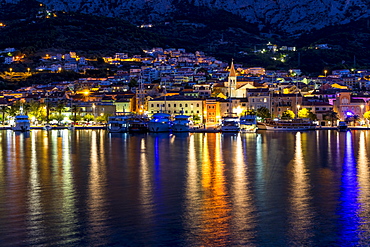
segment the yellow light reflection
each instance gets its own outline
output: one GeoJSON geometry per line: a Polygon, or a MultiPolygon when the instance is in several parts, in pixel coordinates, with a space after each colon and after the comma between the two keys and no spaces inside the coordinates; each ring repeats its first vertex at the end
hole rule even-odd
{"type": "Polygon", "coordinates": [[[359,233],[359,241],[358,246],[364,246],[368,245],[368,240],[370,236],[370,227],[368,223],[370,220],[370,177],[369,164],[369,160],[366,148],[367,149],[365,131],[361,131],[359,139],[359,148],[358,157],[357,164],[358,162],[357,168],[358,172],[357,173],[360,191],[359,192],[360,212],[359,214],[362,219],[361,222],[364,222],[359,225],[359,230],[356,231],[359,233]]]}
{"type": "Polygon", "coordinates": [[[228,197],[225,185],[224,164],[221,160],[221,155],[220,134],[215,135],[207,135],[204,143],[203,152],[201,182],[203,190],[201,212],[201,223],[203,231],[201,239],[203,244],[207,246],[224,246],[228,244],[229,229],[230,209],[230,205],[227,201],[227,197],[228,197]],[[214,160],[212,162],[210,153],[213,153],[214,160]],[[210,146],[210,143],[215,144],[215,146],[210,146]]]}
{"type": "Polygon", "coordinates": [[[73,173],[71,157],[71,143],[69,137],[70,131],[66,130],[61,131],[62,138],[59,138],[60,140],[58,147],[58,151],[60,155],[62,167],[62,183],[63,185],[62,216],[64,224],[64,231],[71,232],[76,232],[77,224],[78,226],[77,220],[77,216],[75,212],[76,204],[75,190],[73,173]]]}
{"type": "Polygon", "coordinates": [[[290,211],[289,221],[290,225],[289,230],[289,235],[291,236],[291,240],[293,244],[308,246],[310,245],[310,239],[312,236],[312,226],[313,228],[312,216],[310,210],[310,195],[309,188],[310,184],[308,171],[306,167],[303,153],[302,148],[301,132],[296,132],[295,152],[295,156],[293,160],[289,163],[289,168],[292,169],[291,180],[292,179],[289,199],[290,203],[290,211]]]}
{"type": "Polygon", "coordinates": [[[101,153],[103,150],[98,146],[98,142],[97,131],[90,131],[91,137],[90,160],[91,165],[90,169],[89,180],[88,215],[90,236],[94,236],[94,241],[98,241],[100,244],[104,245],[105,240],[104,238],[107,225],[105,221],[107,218],[105,207],[106,201],[105,195],[107,195],[107,191],[105,191],[106,179],[106,167],[105,160],[100,158],[101,153]]]}
{"type": "Polygon", "coordinates": [[[28,206],[29,210],[28,223],[28,232],[30,236],[40,236],[42,237],[46,235],[41,232],[45,232],[45,226],[43,216],[43,210],[41,201],[41,193],[40,178],[38,168],[37,145],[36,141],[37,137],[36,133],[32,133],[31,138],[31,153],[30,151],[31,156],[29,185],[28,198],[28,206]]]}
{"type": "Polygon", "coordinates": [[[144,218],[147,222],[141,222],[145,225],[151,225],[151,222],[148,222],[151,219],[153,219],[153,206],[154,204],[152,198],[153,189],[151,180],[152,180],[148,161],[147,159],[147,155],[148,155],[146,151],[147,149],[145,139],[141,139],[140,148],[140,175],[140,207],[141,205],[143,211],[143,215],[145,215],[145,218],[144,218]]]}
{"type": "Polygon", "coordinates": [[[235,226],[235,231],[238,233],[242,232],[245,234],[237,234],[232,238],[240,243],[246,244],[251,243],[255,235],[255,218],[254,214],[255,210],[253,206],[252,197],[252,191],[250,191],[250,184],[247,175],[248,163],[247,165],[244,159],[244,156],[247,152],[244,151],[243,144],[243,140],[241,139],[241,135],[238,135],[236,142],[236,149],[233,153],[233,157],[234,171],[233,170],[234,179],[232,185],[232,192],[234,200],[232,204],[233,206],[233,226],[235,226]]]}

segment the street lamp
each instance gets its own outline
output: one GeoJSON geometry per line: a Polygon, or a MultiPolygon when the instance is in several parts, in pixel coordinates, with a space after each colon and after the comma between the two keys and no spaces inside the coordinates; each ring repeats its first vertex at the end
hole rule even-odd
{"type": "Polygon", "coordinates": [[[299,103],[297,106],[297,113],[296,118],[298,118],[299,111],[300,107],[299,103]]]}
{"type": "Polygon", "coordinates": [[[328,71],[326,70],[324,70],[324,74],[326,78],[326,76],[328,71]]]}

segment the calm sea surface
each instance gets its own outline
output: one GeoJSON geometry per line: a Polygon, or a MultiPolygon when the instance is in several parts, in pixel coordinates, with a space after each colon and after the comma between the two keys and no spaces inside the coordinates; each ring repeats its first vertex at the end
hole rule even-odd
{"type": "Polygon", "coordinates": [[[29,133],[16,133],[4,130],[0,132],[0,246],[233,246],[370,246],[370,131],[361,130],[344,133],[333,131],[289,132],[280,133],[268,132],[241,134],[200,133],[188,134],[110,134],[103,130],[55,130],[49,131],[33,130],[29,133]]]}

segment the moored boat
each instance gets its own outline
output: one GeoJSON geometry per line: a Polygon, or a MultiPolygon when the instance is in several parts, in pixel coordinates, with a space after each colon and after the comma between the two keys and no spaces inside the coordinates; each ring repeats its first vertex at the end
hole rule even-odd
{"type": "Polygon", "coordinates": [[[30,131],[30,121],[28,116],[26,115],[17,115],[16,117],[15,115],[14,125],[11,129],[14,131],[19,131],[23,132],[30,131]]]}
{"type": "Polygon", "coordinates": [[[51,130],[52,130],[53,127],[49,124],[45,124],[43,127],[43,130],[48,130],[46,131],[51,130]]]}
{"type": "Polygon", "coordinates": [[[302,119],[281,120],[277,120],[267,119],[263,122],[257,122],[258,130],[264,130],[285,131],[296,131],[315,130],[317,126],[317,125],[308,120],[302,119]]]}
{"type": "Polygon", "coordinates": [[[108,125],[107,128],[109,132],[116,133],[128,132],[129,120],[129,116],[122,115],[116,115],[114,116],[109,117],[108,121],[108,125]]]}
{"type": "Polygon", "coordinates": [[[150,132],[169,132],[171,128],[172,123],[170,119],[171,115],[166,113],[157,113],[153,114],[152,118],[148,123],[148,127],[150,132]]]}
{"type": "Polygon", "coordinates": [[[256,115],[252,115],[248,114],[249,115],[244,115],[240,117],[240,131],[246,133],[255,133],[257,130],[257,117],[256,115]]]}
{"type": "Polygon", "coordinates": [[[140,116],[135,116],[131,118],[130,119],[128,122],[128,132],[131,133],[144,133],[148,132],[148,120],[146,117],[140,116]]]}
{"type": "Polygon", "coordinates": [[[239,117],[231,115],[227,115],[229,116],[224,116],[221,121],[221,132],[239,132],[240,130],[240,121],[239,117]]]}
{"type": "Polygon", "coordinates": [[[346,132],[348,129],[349,131],[347,123],[344,121],[339,121],[337,128],[338,131],[341,132],[346,132]]]}
{"type": "Polygon", "coordinates": [[[192,117],[185,115],[176,115],[172,124],[172,131],[175,132],[189,132],[193,126],[193,122],[189,119],[192,117]]]}

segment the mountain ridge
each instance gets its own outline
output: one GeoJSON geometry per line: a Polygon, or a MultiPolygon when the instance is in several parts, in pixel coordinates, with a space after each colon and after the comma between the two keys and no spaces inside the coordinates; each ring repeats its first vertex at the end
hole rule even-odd
{"type": "MultiPolygon", "coordinates": [[[[303,0],[293,2],[289,0],[258,0],[260,1],[249,0],[155,0],[77,0],[72,2],[64,0],[41,0],[39,1],[57,10],[66,11],[70,11],[114,17],[125,19],[133,23],[153,22],[171,19],[174,14],[181,12],[182,6],[190,5],[225,10],[231,13],[241,16],[246,22],[258,24],[261,30],[276,30],[291,34],[299,33],[332,25],[344,24],[370,16],[370,3],[366,0],[303,0]]],[[[15,3],[21,0],[0,0],[0,3],[15,3]]]]}

